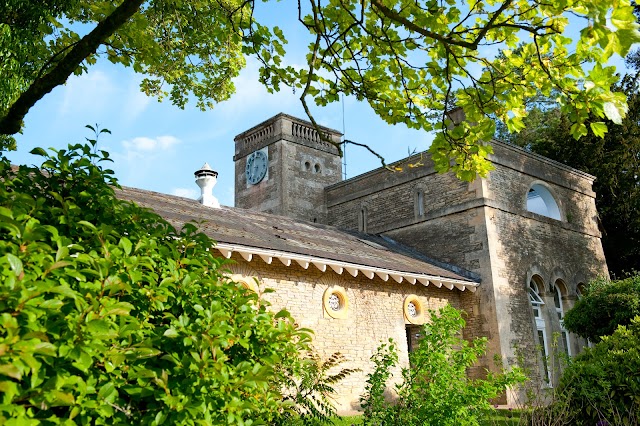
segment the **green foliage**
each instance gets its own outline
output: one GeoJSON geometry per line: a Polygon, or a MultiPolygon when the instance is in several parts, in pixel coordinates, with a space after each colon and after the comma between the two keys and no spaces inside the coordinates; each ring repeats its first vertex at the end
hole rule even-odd
{"type": "Polygon", "coordinates": [[[267,424],[286,407],[279,388],[279,365],[293,365],[309,340],[309,331],[297,328],[287,312],[271,313],[257,295],[219,275],[220,261],[211,255],[212,241],[189,224],[180,232],[152,212],[115,198],[112,173],[98,166],[109,159],[106,152],[96,152],[94,146],[74,146],[50,156],[40,148],[32,152],[45,157],[41,169],[23,166],[14,171],[5,158],[0,163],[0,421],[5,425],[101,424],[229,424],[248,425],[267,424]]]}
{"type": "Polygon", "coordinates": [[[340,92],[367,101],[381,118],[391,124],[403,123],[412,128],[439,131],[430,148],[438,172],[453,169],[461,179],[472,180],[478,174],[485,175],[489,168],[486,143],[495,131],[494,116],[515,131],[523,128],[524,100],[537,93],[548,95],[554,92],[577,126],[570,132],[576,137],[588,131],[585,124],[589,111],[618,123],[627,109],[624,95],[609,90],[617,78],[614,67],[605,65],[613,53],[625,55],[638,36],[633,9],[627,2],[579,1],[571,0],[556,2],[522,0],[499,2],[373,1],[342,0],[323,3],[312,2],[302,22],[316,37],[309,47],[307,69],[277,66],[264,58],[263,79],[276,89],[283,83],[302,89],[302,101],[307,95],[320,105],[338,101],[340,92]],[[455,106],[461,107],[468,121],[453,124],[443,112],[455,106]],[[584,27],[576,41],[566,37],[569,17],[584,27]],[[485,69],[480,73],[474,67],[478,65],[485,69]]]}
{"type": "Polygon", "coordinates": [[[304,58],[285,59],[286,36],[278,27],[268,28],[253,20],[255,3],[238,0],[131,0],[127,2],[92,0],[25,2],[3,1],[0,15],[0,134],[16,134],[27,111],[54,87],[64,83],[72,73],[82,73],[101,56],[146,75],[141,87],[146,94],[168,98],[181,108],[192,96],[200,108],[209,108],[233,94],[233,79],[245,64],[245,55],[255,55],[261,63],[260,80],[272,91],[287,86],[300,91],[304,110],[310,115],[307,98],[322,106],[339,101],[341,93],[365,100],[385,122],[438,133],[430,148],[438,172],[452,169],[462,179],[470,180],[489,171],[487,143],[495,131],[494,116],[514,132],[523,128],[524,100],[535,94],[556,94],[563,110],[575,124],[569,131],[573,137],[606,133],[604,118],[618,124],[628,111],[624,94],[612,92],[611,85],[617,81],[614,67],[605,65],[613,54],[626,55],[632,44],[640,40],[632,7],[627,0],[592,0],[475,2],[422,0],[413,2],[398,0],[363,2],[356,0],[298,3],[299,23],[311,42],[304,58]],[[468,120],[452,124],[444,112],[458,105],[468,120]],[[582,30],[575,41],[565,36],[570,16],[582,30]],[[84,37],[76,33],[77,24],[92,30],[84,37]],[[590,114],[599,119],[587,124],[590,114]]]}
{"type": "Polygon", "coordinates": [[[567,312],[564,318],[564,325],[568,330],[594,342],[598,342],[602,336],[613,334],[619,325],[629,325],[634,317],[640,315],[640,274],[623,280],[611,281],[604,279],[596,280],[589,285],[585,295],[578,300],[572,309],[567,312]]]}
{"type": "MultiPolygon", "coordinates": [[[[614,89],[624,91],[628,97],[629,110],[626,117],[619,126],[607,120],[608,130],[603,139],[590,134],[577,141],[571,137],[572,118],[560,110],[552,99],[534,98],[529,115],[525,120],[526,128],[519,133],[509,133],[504,126],[499,126],[496,138],[522,147],[596,176],[593,188],[596,193],[596,201],[602,233],[602,244],[611,276],[621,278],[636,270],[640,270],[640,161],[640,98],[636,77],[626,76],[614,89]]],[[[594,125],[602,120],[592,114],[587,121],[594,125]]],[[[569,206],[567,213],[571,213],[569,206]]]]}
{"type": "Polygon", "coordinates": [[[396,346],[391,338],[388,343],[381,344],[371,358],[371,360],[374,364],[374,370],[368,375],[365,389],[365,393],[360,400],[363,411],[364,425],[381,425],[392,424],[395,413],[387,402],[387,384],[392,375],[391,369],[397,365],[398,360],[396,346]]]}
{"type": "Polygon", "coordinates": [[[566,399],[574,417],[573,424],[598,425],[637,425],[640,421],[640,341],[640,316],[636,316],[627,327],[619,326],[611,336],[602,336],[602,340],[592,348],[588,348],[567,367],[561,379],[559,391],[566,399]]]}
{"type": "Polygon", "coordinates": [[[281,375],[282,379],[280,386],[284,391],[283,400],[292,404],[292,410],[283,411],[281,415],[273,421],[273,425],[294,426],[292,425],[310,426],[334,424],[335,411],[331,399],[334,392],[334,385],[359,369],[340,368],[340,365],[346,361],[345,357],[339,353],[335,353],[325,360],[321,359],[319,355],[314,352],[309,352],[306,356],[302,357],[300,361],[293,364],[293,368],[289,368],[281,375]]]}
{"type": "Polygon", "coordinates": [[[465,324],[459,312],[448,305],[437,312],[431,312],[431,323],[424,326],[423,332],[424,336],[420,341],[417,349],[409,355],[411,367],[402,369],[402,383],[396,385],[398,400],[394,403],[385,403],[384,394],[390,370],[396,363],[395,346],[392,342],[379,347],[378,351],[372,358],[376,366],[367,383],[367,392],[361,401],[365,411],[363,419],[365,425],[400,425],[407,426],[430,425],[478,425],[480,416],[491,407],[490,400],[495,398],[512,386],[526,379],[518,367],[498,374],[487,372],[487,379],[469,379],[467,372],[485,352],[486,339],[476,339],[472,344],[461,338],[461,331],[465,324]]]}

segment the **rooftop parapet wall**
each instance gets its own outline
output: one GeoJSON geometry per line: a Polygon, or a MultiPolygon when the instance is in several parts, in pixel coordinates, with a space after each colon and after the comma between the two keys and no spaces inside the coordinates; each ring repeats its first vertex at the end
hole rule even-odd
{"type": "MultiPolygon", "coordinates": [[[[340,182],[326,188],[328,207],[368,195],[436,173],[429,152],[424,152],[404,159],[390,165],[392,169],[397,166],[404,169],[400,172],[392,172],[382,167],[340,182]],[[408,167],[409,164],[414,164],[419,162],[424,164],[418,167],[408,167]]],[[[489,156],[490,161],[519,171],[546,182],[553,183],[581,193],[590,197],[595,198],[592,186],[595,177],[586,173],[540,155],[529,152],[521,148],[493,140],[491,144],[495,153],[489,156]]]]}
{"type": "MultiPolygon", "coordinates": [[[[240,134],[234,138],[235,146],[235,152],[234,161],[262,148],[280,140],[288,141],[334,154],[338,155],[338,149],[333,145],[322,139],[320,135],[311,122],[303,120],[281,113],[263,122],[240,134]]],[[[325,137],[334,143],[340,143],[342,134],[336,130],[327,127],[319,126],[325,137]]]]}
{"type": "Polygon", "coordinates": [[[394,163],[404,169],[400,172],[391,172],[383,167],[330,186],[325,189],[330,224],[349,229],[358,229],[358,212],[366,206],[367,212],[367,232],[386,232],[469,209],[485,206],[510,212],[518,216],[550,223],[566,229],[599,237],[595,204],[595,194],[592,188],[594,177],[588,174],[520,148],[492,140],[494,152],[489,158],[495,168],[486,179],[478,179],[471,183],[460,181],[451,173],[437,174],[429,154],[423,153],[394,163]],[[544,184],[553,195],[560,207],[562,218],[557,220],[527,211],[527,195],[532,184],[544,184]],[[424,215],[420,217],[414,215],[415,191],[421,191],[424,195],[424,215]]]}
{"type": "Polygon", "coordinates": [[[554,184],[581,193],[590,197],[595,198],[595,194],[592,188],[595,177],[589,174],[556,161],[534,153],[529,152],[521,148],[494,140],[491,144],[494,150],[494,154],[490,154],[489,159],[492,163],[501,165],[523,173],[546,182],[554,184]]]}

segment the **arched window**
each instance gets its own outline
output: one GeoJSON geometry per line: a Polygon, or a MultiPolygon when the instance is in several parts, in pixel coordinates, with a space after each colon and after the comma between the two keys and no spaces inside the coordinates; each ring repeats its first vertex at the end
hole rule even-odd
{"type": "MultiPolygon", "coordinates": [[[[584,283],[580,282],[577,286],[577,295],[578,299],[581,299],[585,294],[586,290],[586,286],[584,283]]],[[[587,346],[592,348],[594,344],[591,340],[587,339],[587,346]]]]}
{"type": "Polygon", "coordinates": [[[414,199],[415,207],[414,205],[414,210],[416,217],[416,218],[420,218],[424,217],[425,213],[425,201],[424,190],[420,189],[416,191],[414,199]]]}
{"type": "Polygon", "coordinates": [[[584,296],[586,289],[586,287],[584,283],[580,282],[577,286],[577,295],[578,299],[580,299],[584,296]]]}
{"type": "Polygon", "coordinates": [[[367,207],[362,206],[360,210],[358,217],[358,225],[359,231],[367,233],[367,224],[368,216],[367,207]]]}
{"type": "Polygon", "coordinates": [[[564,308],[563,306],[561,286],[564,287],[562,282],[559,279],[554,286],[554,300],[555,310],[560,324],[561,334],[562,340],[564,345],[564,349],[567,356],[571,356],[570,339],[569,334],[565,328],[563,323],[564,313],[564,308]]]}
{"type": "Polygon", "coordinates": [[[548,217],[558,220],[561,220],[560,210],[554,198],[547,188],[540,184],[535,184],[531,186],[527,195],[527,200],[526,205],[528,211],[548,217]]]}
{"type": "Polygon", "coordinates": [[[539,287],[535,279],[533,276],[529,284],[529,298],[536,324],[536,335],[542,358],[544,373],[549,383],[551,381],[550,372],[548,365],[549,352],[545,321],[542,310],[545,303],[540,296],[539,287]]]}

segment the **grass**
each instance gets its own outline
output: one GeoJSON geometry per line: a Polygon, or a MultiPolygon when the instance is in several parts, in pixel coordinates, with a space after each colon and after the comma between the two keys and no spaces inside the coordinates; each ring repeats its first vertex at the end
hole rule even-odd
{"type": "Polygon", "coordinates": [[[520,422],[521,410],[511,410],[497,409],[492,412],[484,417],[480,423],[484,426],[514,426],[519,425],[520,422]]]}
{"type": "MultiPolygon", "coordinates": [[[[516,426],[520,424],[521,410],[514,410],[496,409],[489,413],[482,419],[480,421],[480,426],[516,426]]],[[[333,419],[333,426],[351,426],[353,425],[357,426],[361,425],[360,416],[347,416],[343,417],[337,417],[333,419]]]]}
{"type": "MultiPolygon", "coordinates": [[[[496,409],[481,420],[480,424],[483,426],[515,426],[519,425],[521,413],[521,410],[512,410],[496,409]]],[[[360,416],[351,416],[347,417],[338,417],[334,419],[334,426],[344,426],[361,425],[360,416]]]]}

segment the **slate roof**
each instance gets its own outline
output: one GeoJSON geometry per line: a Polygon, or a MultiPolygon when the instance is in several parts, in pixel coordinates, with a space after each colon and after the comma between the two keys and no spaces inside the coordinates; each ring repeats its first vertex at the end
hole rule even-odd
{"type": "Polygon", "coordinates": [[[386,237],[344,230],[334,227],[251,210],[231,207],[212,208],[204,206],[195,200],[134,188],[124,187],[116,192],[119,198],[135,202],[139,205],[153,210],[179,229],[186,223],[194,221],[200,222],[199,229],[219,243],[234,244],[256,248],[275,250],[294,254],[312,256],[325,259],[353,263],[365,266],[389,269],[408,273],[425,274],[473,283],[477,281],[454,272],[455,268],[447,268],[446,265],[424,256],[412,249],[386,237]]]}

